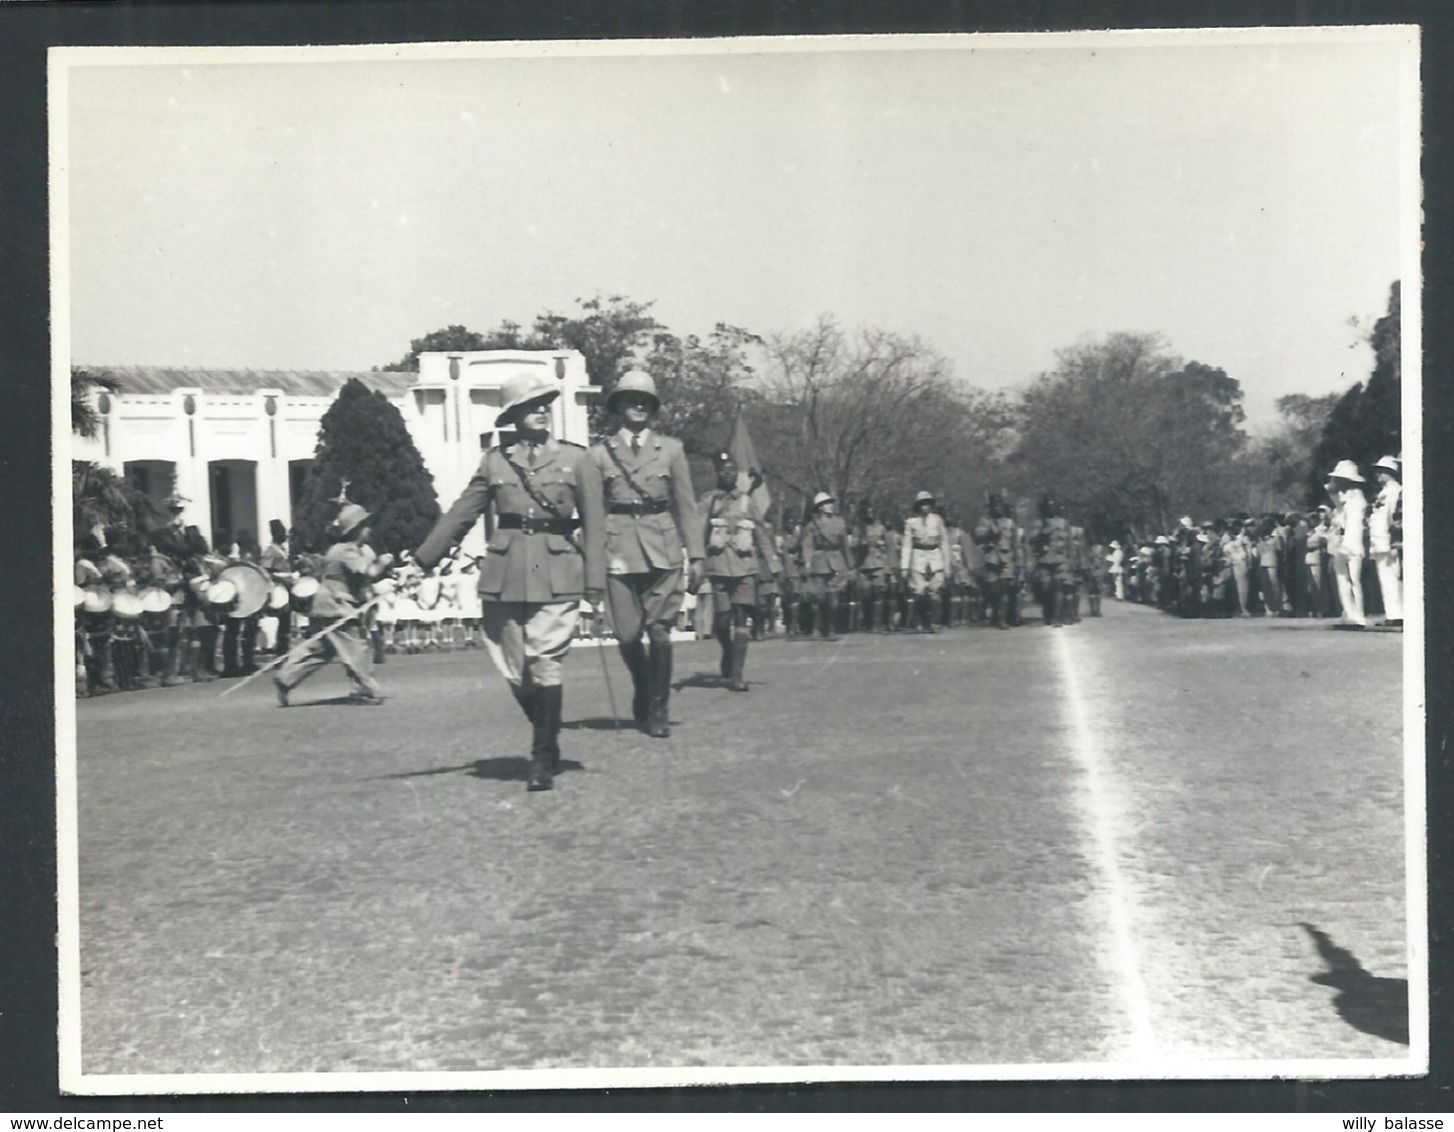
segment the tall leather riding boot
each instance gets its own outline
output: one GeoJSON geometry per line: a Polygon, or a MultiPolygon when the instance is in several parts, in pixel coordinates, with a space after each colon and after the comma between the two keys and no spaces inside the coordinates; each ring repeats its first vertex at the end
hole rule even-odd
{"type": "Polygon", "coordinates": [[[731,654],[730,689],[735,692],[745,692],[749,689],[744,677],[745,662],[750,642],[750,631],[745,627],[736,627],[733,632],[731,654]]]}
{"type": "Polygon", "coordinates": [[[855,599],[848,602],[848,632],[858,632],[862,626],[861,617],[861,603],[855,599]]]}
{"type": "Polygon", "coordinates": [[[533,724],[535,723],[535,706],[534,687],[530,685],[510,683],[510,688],[514,697],[528,720],[533,724]]]}
{"type": "Polygon", "coordinates": [[[713,634],[720,647],[720,656],[719,669],[721,677],[725,680],[730,679],[732,668],[732,628],[730,616],[725,614],[720,614],[716,617],[713,629],[713,634]]]}
{"type": "Polygon", "coordinates": [[[553,768],[550,750],[550,734],[548,712],[545,696],[546,689],[531,685],[522,690],[529,703],[527,714],[532,722],[532,737],[530,771],[527,790],[533,792],[553,789],[553,768]]]}
{"type": "Polygon", "coordinates": [[[666,632],[653,627],[650,637],[648,656],[648,669],[650,676],[650,699],[645,732],[652,737],[661,738],[670,737],[669,714],[669,705],[672,671],[672,644],[666,632]]]}
{"type": "Polygon", "coordinates": [[[830,594],[824,598],[820,608],[822,613],[820,634],[824,640],[838,640],[838,634],[836,629],[839,607],[839,600],[836,594],[830,594]]]}
{"type": "Polygon", "coordinates": [[[538,710],[545,714],[547,746],[550,758],[550,770],[553,775],[559,773],[560,756],[559,735],[562,725],[563,695],[563,685],[550,685],[536,688],[538,710]]]}
{"type": "Polygon", "coordinates": [[[647,649],[645,643],[639,639],[620,642],[619,649],[631,675],[633,683],[632,711],[633,719],[638,726],[643,726],[648,719],[651,690],[647,649]]]}
{"type": "Polygon", "coordinates": [[[216,679],[218,675],[216,664],[217,645],[219,630],[217,626],[208,626],[198,630],[194,643],[198,650],[198,661],[199,667],[193,678],[204,682],[216,679]]]}

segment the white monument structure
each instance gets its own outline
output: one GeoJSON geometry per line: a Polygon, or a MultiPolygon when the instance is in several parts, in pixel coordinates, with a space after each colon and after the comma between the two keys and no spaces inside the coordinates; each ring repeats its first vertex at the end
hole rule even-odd
{"type": "MultiPolygon", "coordinates": [[[[497,442],[496,416],[505,379],[523,369],[540,369],[562,389],[552,408],[554,435],[583,445],[588,442],[588,409],[598,389],[590,384],[582,354],[568,349],[421,353],[418,372],[342,372],[167,369],[147,367],[87,367],[113,376],[122,384],[119,395],[99,394],[93,399],[102,424],[94,440],[72,436],[72,457],[101,464],[122,473],[159,504],[175,491],[188,501],[183,518],[211,539],[218,532],[235,538],[246,532],[265,545],[269,520],[278,519],[291,528],[294,508],[314,455],[321,418],[349,377],[383,393],[398,407],[432,477],[441,508],[448,508],[478,467],[483,449],[497,442]]],[[[466,542],[466,551],[484,553],[478,527],[466,542]]]]}

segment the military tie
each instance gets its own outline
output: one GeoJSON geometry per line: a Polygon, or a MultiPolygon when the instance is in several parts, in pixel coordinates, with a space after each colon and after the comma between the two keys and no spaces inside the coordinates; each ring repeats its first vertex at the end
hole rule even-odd
{"type": "Polygon", "coordinates": [[[631,445],[633,456],[639,456],[640,448],[640,441],[639,434],[633,433],[631,440],[631,445]]]}

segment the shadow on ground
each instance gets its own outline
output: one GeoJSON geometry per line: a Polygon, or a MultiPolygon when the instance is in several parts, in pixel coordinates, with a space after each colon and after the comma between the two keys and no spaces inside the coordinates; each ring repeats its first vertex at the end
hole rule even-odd
{"type": "Polygon", "coordinates": [[[1373,976],[1350,951],[1337,946],[1327,934],[1303,921],[1298,925],[1309,934],[1329,970],[1309,977],[1311,982],[1338,990],[1332,1003],[1342,1019],[1355,1029],[1403,1045],[1409,1045],[1408,985],[1406,980],[1373,976]]]}
{"type": "MultiPolygon", "coordinates": [[[[486,759],[477,760],[468,771],[471,776],[479,778],[500,781],[525,781],[529,779],[531,771],[531,763],[529,759],[516,757],[498,757],[486,759]]],[[[585,766],[576,760],[561,759],[556,770],[556,774],[584,770],[585,766]]]]}

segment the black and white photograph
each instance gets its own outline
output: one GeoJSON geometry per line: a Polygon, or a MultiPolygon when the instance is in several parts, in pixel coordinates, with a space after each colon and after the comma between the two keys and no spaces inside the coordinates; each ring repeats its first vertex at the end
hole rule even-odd
{"type": "Polygon", "coordinates": [[[1420,29],[1377,26],[242,47],[51,47],[48,58],[61,1090],[82,1095],[560,1089],[796,1082],[1351,1079],[1421,1076],[1430,1068],[1421,506],[1420,29]]]}

